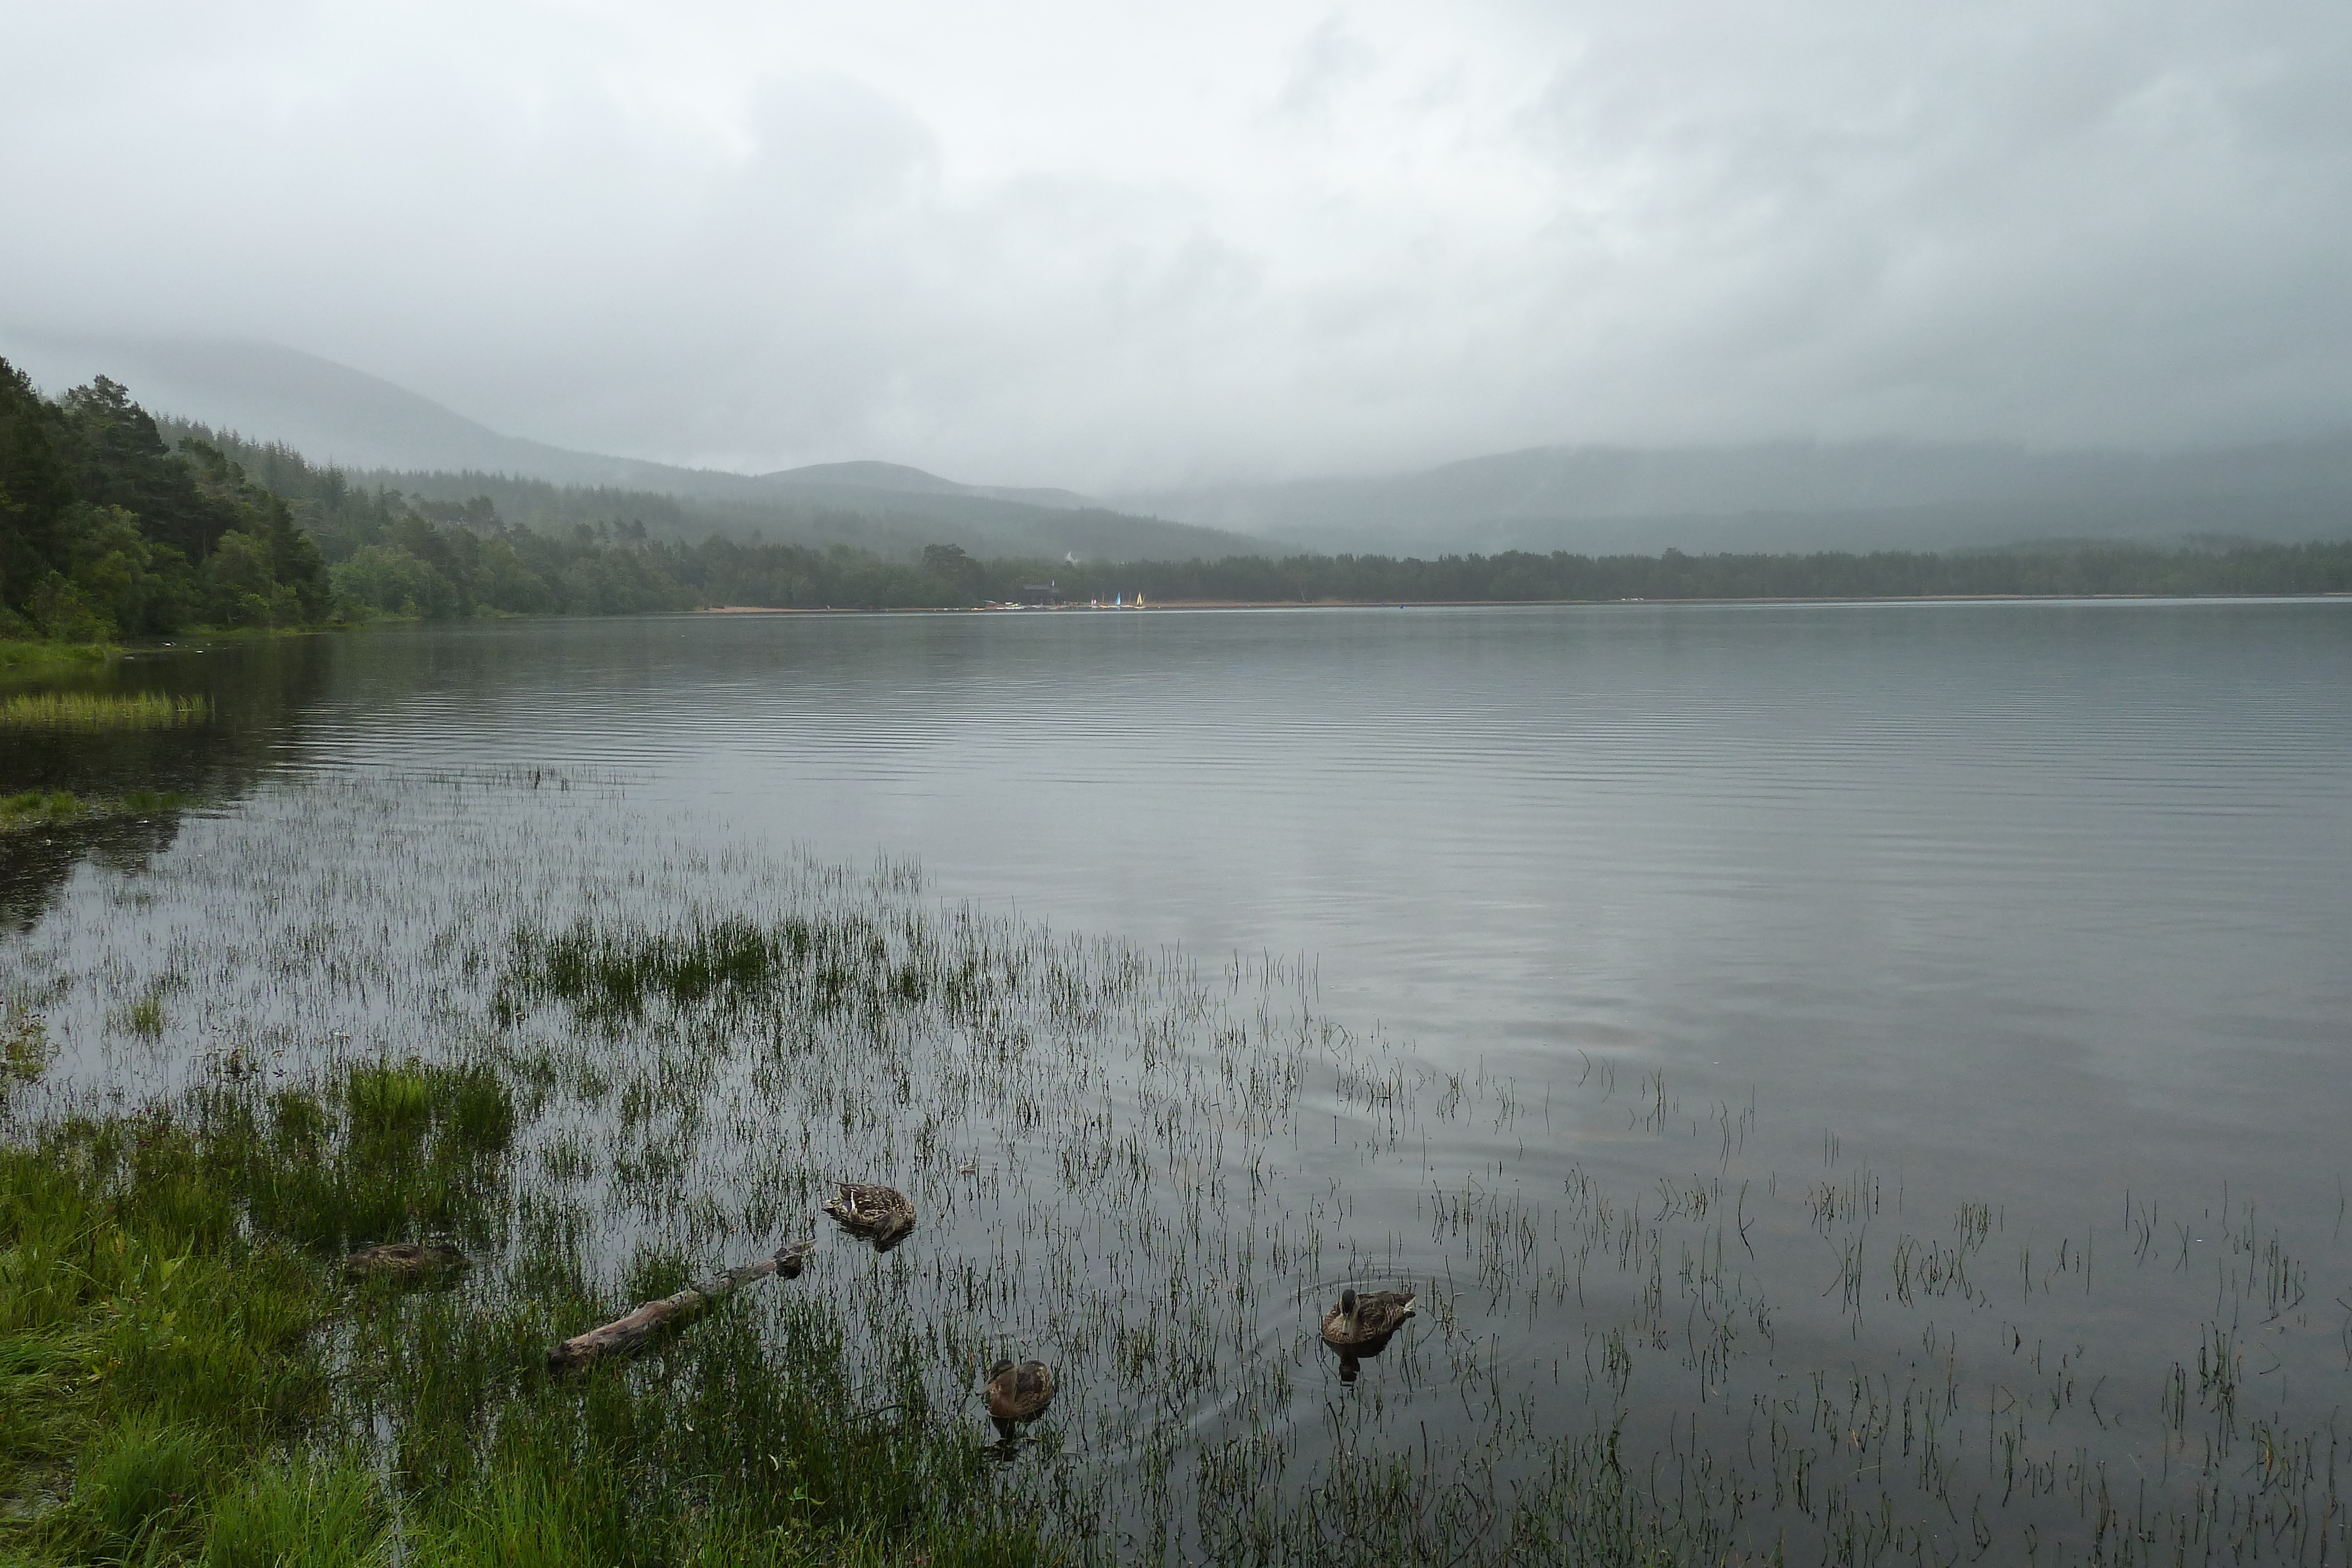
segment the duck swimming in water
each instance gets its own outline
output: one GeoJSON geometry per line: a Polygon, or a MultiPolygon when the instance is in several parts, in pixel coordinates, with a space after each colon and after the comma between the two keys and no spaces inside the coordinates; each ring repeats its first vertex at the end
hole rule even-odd
{"type": "Polygon", "coordinates": [[[1326,1343],[1343,1352],[1359,1353],[1376,1352],[1415,1311],[1416,1293],[1410,1291],[1380,1291],[1360,1293],[1351,1288],[1344,1291],[1340,1302],[1327,1313],[1321,1322],[1321,1334],[1326,1343]]]}
{"type": "Polygon", "coordinates": [[[1003,1442],[1012,1443],[1015,1425],[1039,1417],[1050,1404],[1055,1392],[1053,1370],[1042,1362],[1032,1360],[1016,1364],[1008,1359],[995,1363],[984,1389],[989,1413],[1003,1442]]]}
{"type": "Polygon", "coordinates": [[[887,1249],[913,1229],[917,1214],[910,1201],[899,1191],[885,1185],[845,1182],[837,1184],[837,1197],[825,1202],[823,1208],[846,1230],[887,1249]]]}

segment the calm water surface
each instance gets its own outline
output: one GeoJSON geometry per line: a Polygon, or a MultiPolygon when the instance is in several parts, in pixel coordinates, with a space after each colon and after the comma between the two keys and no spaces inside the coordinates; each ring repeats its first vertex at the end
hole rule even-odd
{"type": "MultiPolygon", "coordinates": [[[[799,844],[824,860],[918,859],[932,895],[1197,954],[1303,956],[1317,1010],[1402,1047],[1430,1069],[1514,1082],[1544,1119],[1456,1130],[1358,1195],[1402,1271],[1437,1271],[1444,1247],[1415,1206],[1465,1171],[1552,1192],[1575,1165],[1639,1184],[1715,1162],[1617,1113],[1574,1113],[1603,1071],[1623,1091],[1656,1073],[1685,1121],[1737,1106],[1741,1151],[1759,1189],[1862,1169],[1940,1226],[1964,1199],[2081,1238],[2155,1196],[2186,1218],[2251,1200],[2308,1249],[2340,1243],[2352,1099],[2352,602],[2193,602],[644,619],[403,630],[136,661],[123,682],[212,690],[222,718],[206,737],[13,747],[6,783],[291,791],[399,770],[554,769],[620,779],[623,810],[713,849],[799,844]]],[[[34,946],[108,870],[67,843],[11,850],[12,907],[34,946]]],[[[1771,1281],[1793,1301],[1781,1350],[1861,1338],[1811,1299],[1836,1276],[1811,1257],[1771,1281]]],[[[2329,1308],[2287,1403],[2305,1421],[2330,1418],[2352,1393],[2329,1308]]],[[[1490,1302],[1497,1354],[1541,1359],[1550,1332],[1490,1302]]],[[[2187,1354],[2109,1301],[2099,1332],[2161,1361],[2187,1354]]],[[[140,852],[201,857],[210,825],[194,818],[140,852]]],[[[2314,1301],[2352,1287],[2340,1249],[2312,1265],[2314,1301]]],[[[1299,1180],[1341,1182],[1300,1155],[1299,1180]]]]}
{"type": "Polygon", "coordinates": [[[2332,1187],[2352,1153],[2352,604],[2105,604],[1387,611],[893,618],[687,618],[433,631],[331,643],[316,700],[295,709],[276,754],[284,768],[596,763],[643,776],[646,808],[706,807],[727,833],[794,841],[828,858],[913,855],[939,891],[1147,942],[1312,956],[1328,1010],[1411,1039],[1437,1060],[1536,1073],[1579,1049],[1606,1051],[1884,1148],[2030,1195],[2095,1176],[2230,1175],[2273,1188],[2332,1187]]]}

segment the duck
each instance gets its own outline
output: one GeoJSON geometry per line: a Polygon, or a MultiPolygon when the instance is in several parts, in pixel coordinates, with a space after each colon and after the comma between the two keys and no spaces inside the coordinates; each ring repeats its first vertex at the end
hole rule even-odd
{"type": "Polygon", "coordinates": [[[1009,1359],[1001,1359],[992,1366],[984,1390],[989,1414],[1003,1442],[1011,1444],[1016,1424],[1032,1421],[1043,1414],[1052,1401],[1056,1387],[1051,1367],[1034,1359],[1017,1364],[1009,1359]]]}
{"type": "Polygon", "coordinates": [[[441,1242],[379,1244],[352,1252],[345,1260],[345,1271],[352,1277],[385,1276],[412,1280],[422,1279],[446,1270],[461,1269],[467,1265],[467,1257],[457,1248],[441,1242]]]}
{"type": "Polygon", "coordinates": [[[904,1195],[891,1186],[877,1184],[844,1182],[837,1184],[838,1196],[822,1206],[845,1230],[885,1246],[895,1244],[916,1226],[916,1209],[904,1195]]]}
{"type": "Polygon", "coordinates": [[[1360,1293],[1351,1288],[1345,1290],[1339,1303],[1327,1313],[1321,1322],[1321,1336],[1328,1344],[1347,1353],[1376,1352],[1415,1311],[1416,1293],[1410,1291],[1381,1291],[1360,1293]]]}

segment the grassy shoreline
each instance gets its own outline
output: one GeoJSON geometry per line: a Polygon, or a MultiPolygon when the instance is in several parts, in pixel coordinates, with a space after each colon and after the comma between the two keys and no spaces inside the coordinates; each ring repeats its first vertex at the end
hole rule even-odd
{"type": "Polygon", "coordinates": [[[0,636],[0,674],[53,674],[101,667],[120,658],[125,650],[118,643],[74,643],[0,636]]]}
{"type": "MultiPolygon", "coordinates": [[[[545,1349],[560,1333],[619,1315],[625,1303],[583,1286],[576,1235],[517,1219],[509,1203],[517,1120],[528,1113],[490,1065],[356,1064],[326,1084],[273,1090],[236,1063],[174,1104],[14,1126],[0,1146],[0,1560],[17,1565],[113,1562],[326,1565],[402,1561],[412,1563],[1029,1563],[1045,1558],[1033,1529],[991,1511],[988,1466],[909,1385],[881,1419],[862,1414],[843,1358],[847,1325],[806,1294],[727,1303],[640,1364],[558,1379],[545,1369],[545,1349]],[[344,1249],[422,1230],[455,1238],[485,1260],[514,1242],[528,1290],[467,1296],[342,1277],[344,1249]]],[[[46,1053],[37,1022],[19,1017],[11,1027],[11,1087],[37,1079],[46,1053]]],[[[634,1272],[632,1296],[674,1289],[683,1260],[648,1257],[634,1272]]]]}

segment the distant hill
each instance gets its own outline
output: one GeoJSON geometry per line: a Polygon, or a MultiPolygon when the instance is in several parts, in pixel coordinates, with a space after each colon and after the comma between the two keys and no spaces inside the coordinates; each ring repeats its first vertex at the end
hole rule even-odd
{"type": "Polygon", "coordinates": [[[506,472],[575,484],[645,485],[666,472],[662,465],[583,454],[500,434],[390,382],[319,357],[264,343],[237,341],[88,341],[0,336],[0,350],[52,394],[103,373],[124,384],[149,409],[286,444],[315,459],[353,469],[432,469],[506,472]]]}
{"type": "Polygon", "coordinates": [[[984,497],[1055,509],[1104,509],[1104,503],[1069,490],[1055,488],[988,486],[961,484],[910,466],[874,461],[858,461],[809,465],[761,476],[766,483],[800,489],[813,487],[866,489],[897,493],[953,495],[984,497]]]}
{"type": "Polygon", "coordinates": [[[1786,444],[1720,448],[1548,447],[1475,458],[1402,476],[1140,492],[1115,497],[1125,507],[1330,549],[1417,554],[1509,549],[1600,551],[1940,549],[2064,538],[2166,539],[2194,536],[2291,539],[2352,535],[2352,434],[2327,438],[2168,455],[1893,443],[1786,444]]]}
{"type": "Polygon", "coordinates": [[[2297,539],[2352,537],[2352,434],[2166,455],[1897,442],[1660,448],[1559,445],[1477,457],[1404,475],[1139,491],[1099,500],[1062,489],[979,486],[885,461],[832,463],[749,476],[583,453],[502,434],[391,382],[314,356],[261,343],[60,342],[0,332],[0,350],[53,392],[107,372],[150,408],[289,446],[369,478],[440,500],[491,493],[506,516],[554,517],[619,507],[688,532],[711,530],[905,552],[929,543],[956,543],[976,556],[1186,559],[1304,550],[1425,556],[1521,549],[1612,553],[1960,549],[2058,540],[2297,539]]]}
{"type": "Polygon", "coordinates": [[[396,384],[316,356],[259,342],[65,341],[13,334],[0,336],[0,351],[52,392],[107,373],[158,414],[290,447],[315,461],[339,465],[359,478],[441,500],[506,492],[502,514],[549,518],[597,509],[634,513],[690,533],[723,528],[739,534],[905,552],[931,543],[957,544],[976,556],[1100,559],[1189,559],[1265,552],[1267,543],[1224,530],[1123,514],[1070,491],[970,486],[896,464],[835,463],[755,476],[583,453],[500,434],[396,384]]]}
{"type": "Polygon", "coordinates": [[[360,483],[383,485],[429,500],[457,502],[488,496],[503,517],[539,528],[558,528],[582,521],[639,519],[654,531],[692,538],[720,530],[734,536],[819,545],[847,544],[888,554],[911,554],[930,544],[953,544],[981,558],[1036,559],[1074,556],[1084,561],[1187,560],[1266,554],[1278,549],[1262,538],[1094,507],[1045,507],[953,491],[894,490],[824,482],[782,483],[732,476],[733,486],[694,494],[630,487],[565,485],[503,474],[367,470],[353,476],[360,483]]]}

